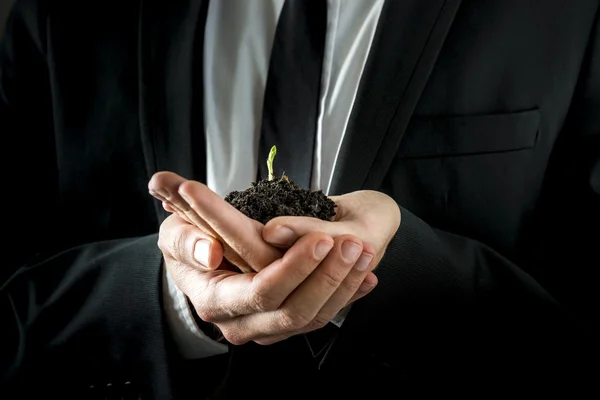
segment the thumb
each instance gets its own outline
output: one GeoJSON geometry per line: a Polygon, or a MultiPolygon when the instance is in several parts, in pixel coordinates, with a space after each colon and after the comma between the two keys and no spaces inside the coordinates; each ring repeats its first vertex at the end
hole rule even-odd
{"type": "Polygon", "coordinates": [[[301,217],[286,216],[275,218],[269,221],[265,226],[262,233],[264,241],[278,247],[290,247],[297,239],[306,235],[312,232],[322,232],[334,238],[341,235],[350,234],[348,223],[343,221],[332,222],[326,221],[311,217],[301,217]]]}
{"type": "Polygon", "coordinates": [[[281,257],[280,251],[264,242],[261,236],[263,225],[259,222],[248,217],[228,203],[205,185],[199,182],[187,180],[178,187],[178,193],[195,213],[203,224],[210,228],[209,233],[214,232],[214,236],[222,243],[225,258],[234,265],[247,272],[260,270],[281,257]]]}
{"type": "Polygon", "coordinates": [[[200,268],[207,270],[215,270],[220,266],[223,260],[223,249],[221,243],[214,238],[204,234],[202,234],[193,244],[192,254],[194,259],[199,265],[200,268]]]}
{"type": "Polygon", "coordinates": [[[180,218],[177,214],[173,214],[164,220],[159,229],[158,242],[158,246],[162,252],[165,259],[172,259],[183,265],[188,265],[204,271],[217,269],[221,265],[223,258],[223,248],[218,240],[180,218]]]}

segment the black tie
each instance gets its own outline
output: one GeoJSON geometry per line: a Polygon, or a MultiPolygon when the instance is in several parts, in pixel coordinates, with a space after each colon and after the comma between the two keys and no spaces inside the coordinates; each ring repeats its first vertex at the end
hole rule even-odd
{"type": "MultiPolygon", "coordinates": [[[[319,108],[322,70],[327,18],[327,0],[286,0],[279,18],[272,48],[264,99],[258,161],[260,178],[267,178],[268,174],[266,162],[270,150],[273,145],[277,145],[277,155],[275,161],[275,173],[277,177],[283,172],[300,187],[310,189],[314,148],[319,108]]],[[[319,360],[334,334],[335,326],[330,324],[325,328],[305,335],[312,358],[319,360]]]]}
{"type": "Polygon", "coordinates": [[[277,145],[277,156],[275,160],[275,175],[279,176],[283,171],[294,182],[304,188],[310,188],[315,137],[319,110],[320,88],[327,18],[327,0],[286,0],[279,18],[272,49],[266,84],[259,149],[259,173],[261,178],[267,178],[268,174],[266,162],[270,150],[273,145],[277,145]]]}

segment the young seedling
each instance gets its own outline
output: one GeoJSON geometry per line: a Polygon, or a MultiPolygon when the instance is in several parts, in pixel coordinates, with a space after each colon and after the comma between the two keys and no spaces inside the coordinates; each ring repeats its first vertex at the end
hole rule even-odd
{"type": "Polygon", "coordinates": [[[335,203],[320,191],[312,191],[298,187],[284,173],[280,179],[275,179],[273,162],[277,152],[276,146],[272,146],[266,161],[268,170],[268,179],[263,179],[253,183],[251,187],[243,191],[232,191],[224,199],[245,215],[264,224],[277,216],[302,216],[318,218],[324,220],[330,220],[335,214],[335,203]]]}
{"type": "Polygon", "coordinates": [[[270,181],[274,180],[275,176],[274,175],[274,169],[273,164],[277,151],[275,144],[270,150],[267,161],[268,175],[268,180],[270,181]]]}

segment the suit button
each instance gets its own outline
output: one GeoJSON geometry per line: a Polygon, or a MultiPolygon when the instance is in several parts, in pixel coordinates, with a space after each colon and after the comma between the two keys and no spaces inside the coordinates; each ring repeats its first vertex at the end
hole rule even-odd
{"type": "Polygon", "coordinates": [[[104,400],[104,393],[103,388],[93,384],[88,386],[88,392],[85,397],[91,400],[104,400]]]}
{"type": "Polygon", "coordinates": [[[112,383],[110,383],[110,382],[106,384],[106,388],[105,395],[106,399],[109,400],[117,399],[117,394],[115,388],[112,383]]]}
{"type": "Polygon", "coordinates": [[[136,392],[133,384],[129,381],[128,381],[123,384],[123,391],[122,400],[140,400],[141,396],[137,393],[136,392]]]}

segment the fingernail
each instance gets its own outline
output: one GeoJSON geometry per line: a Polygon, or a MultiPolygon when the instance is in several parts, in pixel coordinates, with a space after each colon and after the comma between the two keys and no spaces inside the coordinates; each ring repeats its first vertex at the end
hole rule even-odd
{"type": "Polygon", "coordinates": [[[314,251],[314,255],[317,260],[321,260],[321,259],[325,258],[332,248],[333,247],[333,243],[325,241],[320,241],[315,247],[314,251]]]}
{"type": "Polygon", "coordinates": [[[203,266],[208,269],[209,267],[209,259],[211,242],[207,240],[199,240],[195,243],[194,250],[194,256],[195,260],[203,266]]]}
{"type": "Polygon", "coordinates": [[[179,195],[181,196],[183,200],[189,203],[190,203],[190,198],[187,196],[188,195],[180,191],[178,191],[179,195]]]}
{"type": "Polygon", "coordinates": [[[161,189],[150,189],[149,191],[151,195],[155,195],[155,194],[165,199],[165,200],[169,198],[169,193],[163,188],[159,188],[161,189]]]}
{"type": "Polygon", "coordinates": [[[355,265],[356,270],[361,272],[367,270],[373,258],[373,256],[374,255],[363,252],[359,259],[358,260],[355,265]]]}
{"type": "Polygon", "coordinates": [[[296,234],[290,228],[283,226],[278,226],[274,231],[270,240],[273,244],[282,245],[289,245],[293,244],[296,239],[296,234]]]}
{"type": "Polygon", "coordinates": [[[346,262],[350,263],[354,263],[357,259],[362,251],[361,246],[354,242],[350,241],[345,241],[342,245],[342,257],[346,262]]]}

